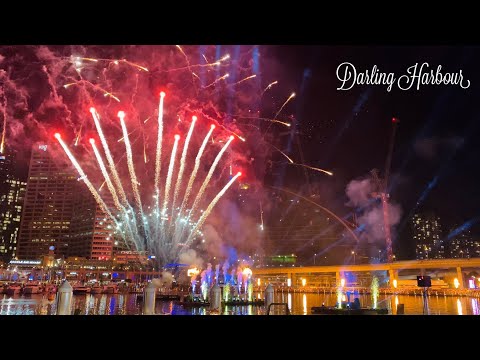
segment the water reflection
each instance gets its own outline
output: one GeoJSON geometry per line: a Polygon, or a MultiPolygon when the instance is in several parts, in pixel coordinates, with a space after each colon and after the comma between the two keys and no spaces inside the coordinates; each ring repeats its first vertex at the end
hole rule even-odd
{"type": "MultiPolygon", "coordinates": [[[[71,314],[76,313],[82,315],[142,315],[142,301],[138,301],[136,294],[86,294],[86,295],[73,295],[71,314]]],[[[27,297],[17,295],[13,297],[5,295],[0,295],[0,315],[44,315],[57,313],[55,301],[50,301],[43,295],[35,294],[27,297]]],[[[334,306],[336,301],[336,294],[330,294],[321,292],[317,294],[276,292],[273,302],[286,304],[290,310],[291,314],[298,315],[311,314],[311,306],[334,306]]],[[[443,296],[428,296],[427,310],[429,314],[436,315],[480,315],[480,310],[477,298],[462,298],[443,296]]],[[[388,308],[390,314],[396,314],[398,304],[403,304],[405,315],[423,314],[423,296],[415,296],[394,295],[388,296],[384,295],[379,296],[378,306],[388,308]]],[[[207,307],[185,308],[172,301],[156,301],[155,313],[159,315],[208,315],[211,310],[207,307]]],[[[226,306],[221,313],[225,315],[260,315],[265,314],[266,310],[264,306],[226,306]]],[[[372,301],[370,295],[361,295],[359,298],[362,306],[367,307],[372,306],[372,301]]],[[[272,312],[276,314],[284,314],[285,307],[280,306],[272,307],[272,312]]],[[[259,293],[256,297],[264,297],[259,293]]]]}
{"type": "Polygon", "coordinates": [[[478,302],[478,300],[473,298],[471,300],[472,305],[472,309],[473,315],[479,315],[478,302]]]}
{"type": "Polygon", "coordinates": [[[460,299],[457,299],[457,314],[459,315],[463,315],[462,307],[462,303],[461,303],[460,299]]]}

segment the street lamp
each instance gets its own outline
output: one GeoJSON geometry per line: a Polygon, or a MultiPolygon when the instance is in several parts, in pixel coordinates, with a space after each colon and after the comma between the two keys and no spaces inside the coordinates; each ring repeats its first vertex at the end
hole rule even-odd
{"type": "Polygon", "coordinates": [[[304,287],[306,284],[306,279],[304,278],[302,278],[302,286],[304,287]]]}

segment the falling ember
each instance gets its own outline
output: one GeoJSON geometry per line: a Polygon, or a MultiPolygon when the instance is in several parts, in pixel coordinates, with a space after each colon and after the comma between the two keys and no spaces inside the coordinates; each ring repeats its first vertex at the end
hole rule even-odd
{"type": "Polygon", "coordinates": [[[226,74],[219,78],[214,81],[208,85],[204,87],[204,89],[208,88],[212,86],[218,82],[229,77],[229,75],[227,72],[226,74]]]}
{"type": "Polygon", "coordinates": [[[231,84],[233,87],[233,85],[237,85],[245,81],[256,77],[256,74],[249,76],[235,83],[231,84]]]}
{"type": "Polygon", "coordinates": [[[295,164],[293,160],[282,151],[272,144],[268,144],[270,145],[278,151],[285,157],[286,157],[288,161],[292,164],[295,164]]]}
{"type": "Polygon", "coordinates": [[[258,117],[239,117],[239,119],[255,119],[272,122],[273,123],[278,123],[283,125],[287,127],[291,127],[291,124],[286,122],[274,119],[258,117]]]}
{"type": "Polygon", "coordinates": [[[120,99],[111,93],[107,92],[105,92],[104,95],[106,97],[110,97],[114,99],[118,102],[120,102],[120,99]]]}
{"type": "Polygon", "coordinates": [[[273,81],[275,82],[270,83],[262,92],[260,96],[264,96],[262,95],[268,90],[274,85],[278,83],[278,81],[273,81]]]}
{"type": "Polygon", "coordinates": [[[297,95],[294,93],[292,93],[283,104],[275,115],[274,117],[274,121],[275,120],[282,110],[291,99],[297,95]]]}
{"type": "Polygon", "coordinates": [[[202,214],[196,225],[190,234],[188,239],[186,243],[188,245],[193,239],[197,231],[203,224],[206,219],[209,215],[213,208],[220,199],[228,189],[235,181],[236,179],[242,175],[239,171],[225,186],[217,195],[208,206],[207,208],[202,214]]]}
{"type": "Polygon", "coordinates": [[[108,208],[104,202],[89,180],[81,167],[67,146],[62,139],[60,133],[55,133],[55,137],[58,141],[79,174],[81,179],[82,179],[102,209],[110,218],[115,219],[108,209],[108,208]]]}
{"type": "Polygon", "coordinates": [[[319,168],[313,167],[308,165],[295,163],[292,162],[291,165],[301,166],[306,168],[311,169],[315,171],[322,172],[330,176],[333,176],[333,173],[329,171],[319,168]]]}
{"type": "Polygon", "coordinates": [[[144,142],[143,151],[144,163],[147,163],[146,146],[144,142]]]}
{"type": "Polygon", "coordinates": [[[127,64],[137,68],[146,72],[149,72],[148,68],[145,67],[131,62],[124,59],[122,60],[121,61],[127,64]]]}

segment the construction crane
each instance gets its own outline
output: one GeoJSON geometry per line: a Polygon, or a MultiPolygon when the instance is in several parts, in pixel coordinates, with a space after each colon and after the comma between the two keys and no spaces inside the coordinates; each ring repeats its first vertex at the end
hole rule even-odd
{"type": "Polygon", "coordinates": [[[385,237],[387,253],[387,262],[391,263],[393,259],[392,242],[390,225],[388,203],[389,195],[388,190],[388,182],[391,164],[393,150],[397,124],[399,123],[399,119],[393,116],[392,121],[392,128],[388,151],[385,166],[385,172],[383,180],[379,177],[379,172],[376,168],[371,171],[372,179],[374,185],[377,190],[370,195],[381,200],[383,209],[383,213],[385,237]]]}

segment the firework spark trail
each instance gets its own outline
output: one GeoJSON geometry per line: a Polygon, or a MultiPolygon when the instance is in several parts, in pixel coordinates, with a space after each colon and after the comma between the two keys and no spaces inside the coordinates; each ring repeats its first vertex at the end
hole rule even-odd
{"type": "Polygon", "coordinates": [[[262,203],[260,201],[260,211],[261,225],[261,229],[263,232],[264,228],[263,212],[262,206],[262,203]]]}
{"type": "Polygon", "coordinates": [[[167,211],[167,207],[169,199],[169,195],[171,186],[171,182],[174,168],[176,152],[177,151],[178,143],[180,137],[178,134],[174,136],[175,141],[174,142],[170,159],[170,162],[167,175],[165,188],[164,203],[162,213],[163,214],[165,215],[167,211]]]}
{"type": "Polygon", "coordinates": [[[190,139],[192,135],[197,117],[193,115],[190,128],[186,138],[180,161],[180,166],[176,184],[175,183],[174,195],[172,203],[172,219],[174,212],[175,208],[175,204],[177,199],[182,180],[185,167],[186,158],[188,150],[190,139]]]}
{"type": "MultiPolygon", "coordinates": [[[[276,120],[277,116],[279,115],[282,110],[291,99],[297,95],[293,92],[287,99],[280,108],[275,115],[273,119],[274,120],[276,120]]],[[[264,135],[265,134],[266,134],[270,128],[271,127],[271,123],[270,123],[265,131],[264,135]]]]}
{"type": "Polygon", "coordinates": [[[230,136],[229,140],[227,141],[218,154],[213,162],[207,175],[198,192],[191,209],[188,217],[190,220],[192,214],[194,214],[194,212],[198,206],[198,205],[209,182],[222,156],[228,147],[231,142],[233,141],[234,137],[230,136]]]}
{"type": "Polygon", "coordinates": [[[278,151],[285,157],[286,157],[291,164],[294,164],[294,161],[282,151],[272,144],[266,143],[268,144],[274,148],[278,151]]]}
{"type": "Polygon", "coordinates": [[[291,99],[297,95],[294,93],[292,93],[283,104],[275,115],[273,119],[275,120],[282,110],[291,99]]]}
{"type": "Polygon", "coordinates": [[[1,140],[0,145],[0,154],[2,154],[4,153],[5,145],[5,141],[7,122],[7,111],[6,113],[7,105],[7,99],[4,92],[3,87],[2,90],[0,93],[0,95],[3,95],[4,103],[3,107],[2,108],[3,120],[3,124],[1,140]]]}
{"type": "Polygon", "coordinates": [[[272,122],[273,123],[279,123],[287,127],[291,127],[291,124],[289,123],[274,119],[259,117],[250,117],[240,116],[242,117],[238,117],[238,119],[255,119],[272,122]]]}
{"type": "Polygon", "coordinates": [[[118,114],[120,121],[124,137],[125,147],[126,147],[127,161],[128,169],[130,174],[132,186],[133,193],[137,207],[138,211],[141,215],[143,221],[143,213],[141,199],[138,187],[138,182],[134,168],[133,157],[131,146],[128,135],[128,131],[124,119],[126,114],[122,111],[119,111],[118,114]]]}
{"type": "Polygon", "coordinates": [[[94,120],[95,125],[105,153],[109,167],[113,177],[114,182],[117,188],[121,202],[125,207],[129,206],[126,196],[125,192],[121,183],[119,175],[116,169],[116,167],[107,142],[102,130],[100,122],[96,110],[92,107],[90,111],[94,120]]]}
{"type": "Polygon", "coordinates": [[[77,146],[78,146],[79,140],[80,140],[81,132],[83,126],[83,122],[80,127],[79,131],[75,140],[75,141],[74,145],[77,146]]]}
{"type": "Polygon", "coordinates": [[[216,196],[211,202],[203,213],[202,215],[197,222],[194,228],[191,232],[185,244],[187,246],[192,242],[195,235],[197,231],[203,224],[206,219],[209,215],[216,204],[225,193],[228,189],[235,181],[240,175],[241,177],[241,172],[238,172],[224,187],[216,196]]]}
{"type": "Polygon", "coordinates": [[[331,176],[333,176],[333,173],[329,171],[319,168],[314,167],[304,164],[302,164],[291,162],[291,165],[301,166],[306,168],[311,169],[316,171],[325,173],[331,176]]]}
{"type": "MultiPolygon", "coordinates": [[[[180,46],[181,45],[176,45],[176,46],[184,56],[187,64],[188,71],[191,73],[192,77],[192,83],[194,87],[195,93],[197,93],[197,90],[195,82],[194,75],[196,76],[191,69],[190,63],[188,58],[184,51],[183,50],[180,46]]],[[[198,76],[197,77],[198,79],[198,76]]]]}
{"type": "Polygon", "coordinates": [[[275,82],[270,83],[262,92],[260,96],[261,98],[264,94],[264,93],[274,85],[278,83],[278,81],[273,81],[275,82]]]}
{"type": "Polygon", "coordinates": [[[249,76],[239,81],[232,84],[229,85],[231,86],[237,85],[245,81],[256,77],[256,74],[249,76]]]}
{"type": "Polygon", "coordinates": [[[108,188],[112,196],[115,207],[120,211],[124,213],[125,209],[120,203],[116,191],[108,173],[100,153],[99,152],[95,144],[95,140],[94,139],[90,139],[90,144],[91,144],[98,163],[108,188]]]}
{"type": "Polygon", "coordinates": [[[214,81],[208,85],[203,87],[203,89],[206,89],[212,86],[218,82],[230,76],[229,75],[227,72],[226,74],[219,78],[214,81]]]}
{"type": "Polygon", "coordinates": [[[163,132],[163,115],[164,101],[165,93],[161,91],[160,95],[160,99],[158,111],[158,125],[157,144],[156,151],[155,168],[154,185],[156,200],[156,204],[155,206],[156,212],[158,215],[160,196],[159,184],[161,165],[162,144],[163,132]]]}
{"type": "Polygon", "coordinates": [[[165,72],[171,72],[185,70],[191,70],[189,69],[194,68],[211,67],[221,65],[222,62],[227,60],[231,57],[229,56],[231,55],[227,54],[217,61],[212,63],[208,63],[206,57],[202,54],[207,63],[205,64],[195,64],[188,66],[179,67],[166,70],[162,70],[165,72]]]}
{"type": "Polygon", "coordinates": [[[120,102],[120,99],[111,93],[97,85],[85,80],[77,80],[79,81],[68,83],[62,86],[66,89],[67,89],[72,86],[77,85],[77,86],[82,85],[88,85],[94,89],[98,90],[98,91],[102,92],[105,97],[110,97],[114,99],[118,102],[120,102]]]}
{"type": "Polygon", "coordinates": [[[196,175],[199,169],[200,165],[200,161],[207,143],[215,128],[215,125],[212,124],[209,131],[205,137],[195,159],[194,168],[189,179],[179,213],[178,218],[180,218],[188,201],[196,175]]]}
{"type": "Polygon", "coordinates": [[[59,133],[55,133],[55,137],[59,142],[63,149],[74,166],[79,174],[81,178],[87,186],[97,202],[105,213],[116,223],[116,220],[109,210],[107,206],[94,187],[73,155],[70,151],[68,147],[61,138],[61,136],[59,133]]]}

